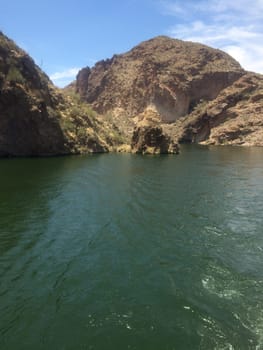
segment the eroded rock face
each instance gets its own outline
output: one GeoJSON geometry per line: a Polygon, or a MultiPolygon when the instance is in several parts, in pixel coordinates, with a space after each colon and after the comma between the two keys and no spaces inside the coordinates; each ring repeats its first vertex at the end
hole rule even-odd
{"type": "Polygon", "coordinates": [[[14,43],[0,32],[0,156],[9,156],[13,155],[20,156],[28,156],[66,154],[68,151],[65,139],[56,116],[55,107],[58,102],[57,97],[52,90],[51,83],[46,75],[36,66],[31,58],[22,50],[17,47],[14,43]]]}
{"type": "Polygon", "coordinates": [[[179,136],[178,138],[180,142],[188,142],[219,145],[234,145],[257,146],[263,146],[263,75],[252,73],[247,73],[233,84],[221,92],[218,97],[209,103],[199,107],[193,113],[188,116],[182,124],[175,127],[179,136]]]}
{"type": "Polygon", "coordinates": [[[68,153],[65,139],[57,119],[49,113],[47,105],[43,101],[39,101],[34,97],[28,94],[21,85],[13,86],[1,89],[0,100],[0,156],[22,156],[55,155],[68,153]]]}
{"type": "Polygon", "coordinates": [[[92,111],[87,112],[87,108],[81,104],[74,104],[73,101],[66,99],[53,85],[47,76],[37,67],[32,59],[11,40],[7,38],[4,34],[0,32],[0,156],[49,156],[73,153],[96,152],[107,152],[108,148],[105,142],[99,137],[95,131],[95,127],[99,130],[104,127],[96,124],[95,116],[92,123],[90,117],[92,111]]]}
{"type": "Polygon", "coordinates": [[[179,154],[179,149],[178,144],[174,143],[169,136],[165,134],[160,126],[146,125],[148,126],[142,126],[136,127],[133,133],[131,144],[131,149],[133,153],[142,154],[179,154]]]}
{"type": "Polygon", "coordinates": [[[87,84],[86,82],[88,81],[91,71],[89,67],[87,67],[82,69],[78,72],[78,73],[76,78],[78,82],[78,84],[76,87],[76,92],[82,96],[84,98],[85,98],[87,91],[87,84]]]}
{"type": "Polygon", "coordinates": [[[162,36],[142,43],[127,53],[113,56],[110,60],[100,61],[92,69],[86,68],[79,72],[76,82],[76,89],[85,100],[90,103],[97,112],[104,114],[116,112],[131,118],[141,113],[148,107],[154,108],[160,116],[163,122],[172,122],[188,113],[201,99],[210,100],[216,98],[220,91],[230,85],[245,73],[237,62],[225,53],[200,44],[177,40],[162,36]]]}

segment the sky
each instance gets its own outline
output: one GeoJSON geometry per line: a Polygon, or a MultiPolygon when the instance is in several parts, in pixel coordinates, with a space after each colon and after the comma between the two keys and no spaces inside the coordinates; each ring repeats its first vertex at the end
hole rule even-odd
{"type": "Polygon", "coordinates": [[[33,57],[35,61],[50,77],[56,85],[62,87],[74,80],[77,73],[80,68],[93,65],[99,60],[109,58],[113,55],[125,52],[141,42],[158,35],[166,35],[179,39],[199,42],[225,51],[238,60],[245,69],[263,74],[263,0],[250,1],[246,0],[141,0],[40,0],[0,0],[0,29],[33,57]]]}

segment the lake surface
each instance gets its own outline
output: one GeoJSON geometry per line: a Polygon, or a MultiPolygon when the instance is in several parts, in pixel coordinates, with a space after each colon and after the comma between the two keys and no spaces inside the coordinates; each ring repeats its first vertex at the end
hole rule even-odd
{"type": "Polygon", "coordinates": [[[121,349],[158,350],[263,349],[263,148],[202,147],[184,146],[179,156],[143,156],[119,154],[42,159],[1,159],[0,165],[0,350],[72,350],[85,349],[112,350],[121,349]]]}

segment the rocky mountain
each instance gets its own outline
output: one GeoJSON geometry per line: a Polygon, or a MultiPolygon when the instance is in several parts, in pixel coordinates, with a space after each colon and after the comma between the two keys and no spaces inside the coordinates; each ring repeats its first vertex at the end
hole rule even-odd
{"type": "Polygon", "coordinates": [[[76,91],[98,112],[104,114],[110,113],[123,115],[130,119],[141,113],[149,107],[154,108],[158,113],[163,122],[172,122],[188,113],[201,99],[210,100],[216,98],[219,92],[243,75],[244,71],[236,61],[224,52],[199,44],[177,40],[162,36],[142,43],[125,54],[113,56],[111,59],[99,62],[91,69],[87,67],[81,70],[78,74],[76,82],[76,91]]]}
{"type": "MultiPolygon", "coordinates": [[[[147,125],[147,116],[154,113],[155,125],[174,142],[191,142],[210,144],[263,145],[262,130],[263,110],[262,87],[262,75],[249,73],[242,69],[238,62],[224,52],[200,44],[182,41],[161,36],[142,43],[125,54],[115,55],[110,59],[98,62],[93,68],[86,67],[79,72],[75,84],[75,91],[98,112],[106,117],[110,115],[112,119],[127,139],[131,140],[134,149],[134,132],[138,132],[138,124],[144,121],[147,125]]],[[[140,131],[149,129],[149,125],[139,129],[140,131]]],[[[143,147],[148,149],[147,142],[143,147]]],[[[138,145],[137,150],[142,147],[138,145]]]]}
{"type": "Polygon", "coordinates": [[[62,91],[55,87],[49,79],[26,53],[0,31],[0,156],[33,156],[56,155],[116,151],[140,153],[178,153],[178,142],[213,144],[256,145],[263,146],[262,115],[263,105],[263,79],[262,75],[245,72],[236,61],[224,52],[199,44],[177,40],[162,36],[143,42],[128,52],[97,63],[93,68],[86,67],[80,70],[75,81],[62,91]]]}

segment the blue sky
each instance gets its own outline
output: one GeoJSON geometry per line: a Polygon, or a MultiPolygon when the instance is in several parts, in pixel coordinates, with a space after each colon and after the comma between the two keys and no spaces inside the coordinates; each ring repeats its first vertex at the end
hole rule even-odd
{"type": "Polygon", "coordinates": [[[0,22],[0,29],[6,34],[13,39],[33,57],[36,62],[51,78],[59,86],[63,86],[72,81],[80,68],[88,65],[92,66],[98,60],[108,58],[117,53],[125,52],[142,41],[158,35],[166,35],[185,40],[197,41],[223,50],[229,53],[239,61],[245,69],[263,73],[263,0],[256,0],[252,2],[245,0],[234,1],[218,0],[183,0],[111,0],[78,0],[72,1],[52,0],[8,0],[1,3],[0,22]]]}

